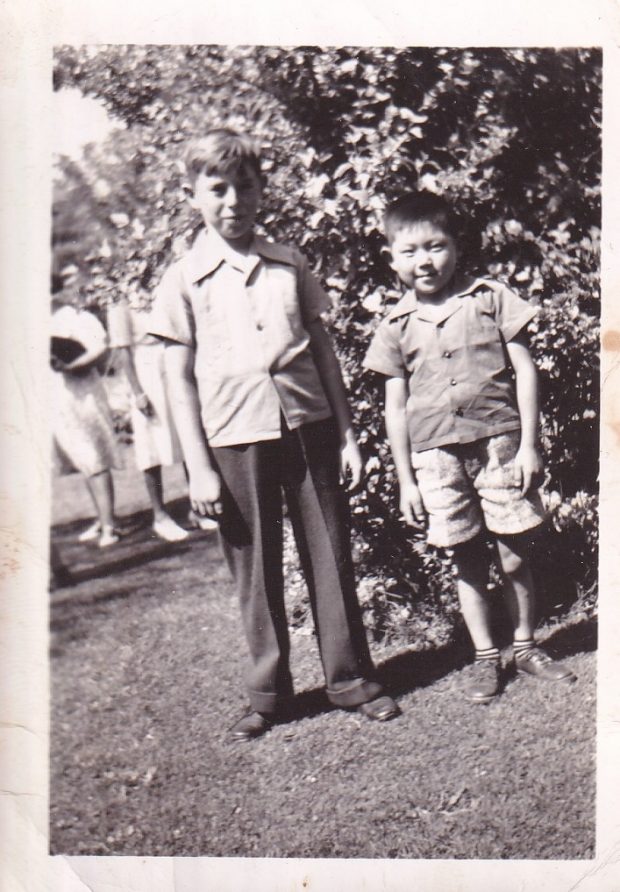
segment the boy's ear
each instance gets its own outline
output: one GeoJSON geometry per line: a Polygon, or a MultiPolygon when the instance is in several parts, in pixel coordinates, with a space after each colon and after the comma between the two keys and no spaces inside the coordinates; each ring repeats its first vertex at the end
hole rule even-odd
{"type": "Polygon", "coordinates": [[[191,207],[195,208],[195,201],[194,192],[193,188],[189,182],[183,182],[181,185],[181,191],[184,199],[189,203],[191,207]]]}
{"type": "Polygon", "coordinates": [[[383,245],[380,250],[381,255],[392,269],[392,253],[390,247],[387,245],[383,245]]]}

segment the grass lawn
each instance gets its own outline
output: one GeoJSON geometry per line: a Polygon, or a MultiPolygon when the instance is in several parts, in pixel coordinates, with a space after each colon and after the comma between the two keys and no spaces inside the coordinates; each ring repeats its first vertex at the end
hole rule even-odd
{"type": "MultiPolygon", "coordinates": [[[[105,551],[75,542],[89,512],[81,481],[74,476],[55,482],[53,539],[74,575],[73,584],[51,592],[52,729],[50,832],[52,853],[106,855],[216,855],[223,856],[578,859],[594,856],[596,630],[591,619],[573,616],[542,631],[551,652],[562,657],[579,677],[576,685],[546,685],[529,678],[510,678],[502,696],[486,707],[466,704],[459,690],[468,651],[459,643],[437,650],[372,646],[381,676],[400,702],[403,717],[382,726],[351,713],[332,709],[325,700],[315,638],[305,631],[294,632],[292,666],[297,683],[299,720],[276,728],[251,744],[229,744],[224,734],[246,705],[241,684],[245,651],[233,592],[213,534],[195,533],[185,542],[170,546],[151,537],[138,475],[124,471],[121,507],[126,535],[119,545],[105,551]]],[[[185,510],[182,474],[174,468],[167,487],[180,520],[185,510]]]]}

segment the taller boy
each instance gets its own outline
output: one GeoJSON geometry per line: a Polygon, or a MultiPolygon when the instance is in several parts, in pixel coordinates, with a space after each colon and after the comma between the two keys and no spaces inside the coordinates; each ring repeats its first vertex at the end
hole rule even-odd
{"type": "Polygon", "coordinates": [[[267,731],[293,693],[283,592],[282,543],[282,495],[284,491],[308,586],[330,702],[344,708],[356,708],[373,720],[386,721],[399,713],[396,705],[375,680],[356,596],[349,540],[348,509],[340,478],[350,474],[351,487],[360,483],[361,464],[339,366],[319,317],[330,304],[301,253],[253,234],[263,184],[258,155],[248,138],[229,129],[216,129],[190,146],[186,159],[189,201],[207,224],[185,257],[167,270],[157,291],[150,331],[166,341],[166,361],[177,426],[189,474],[191,507],[201,515],[218,515],[225,554],[238,589],[244,629],[250,653],[246,679],[251,709],[229,730],[233,739],[248,740],[267,731]]]}
{"type": "Polygon", "coordinates": [[[535,595],[528,559],[529,532],[541,523],[544,515],[537,488],[541,484],[543,468],[537,445],[538,409],[536,373],[524,330],[536,311],[497,281],[463,277],[457,270],[460,224],[452,208],[436,195],[421,192],[406,194],[389,205],[384,219],[390,263],[407,292],[379,326],[364,365],[386,376],[386,425],[400,486],[400,507],[408,523],[428,523],[428,542],[453,550],[461,610],[477,653],[465,687],[465,696],[474,703],[488,703],[500,692],[500,655],[493,639],[487,597],[488,563],[485,535],[488,530],[496,539],[506,601],[514,629],[513,651],[517,670],[548,681],[575,679],[569,669],[554,661],[534,643],[535,595]]]}

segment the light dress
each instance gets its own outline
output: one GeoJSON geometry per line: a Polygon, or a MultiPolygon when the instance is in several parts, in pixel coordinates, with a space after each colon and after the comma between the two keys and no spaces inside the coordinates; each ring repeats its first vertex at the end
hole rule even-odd
{"type": "MultiPolygon", "coordinates": [[[[56,473],[63,474],[78,471],[89,477],[110,469],[122,467],[115,434],[112,417],[102,380],[96,368],[91,367],[85,371],[51,371],[51,409],[53,442],[54,446],[53,463],[56,473]]],[[[94,315],[84,310],[79,310],[67,304],[53,313],[51,322],[52,336],[72,339],[81,343],[88,354],[101,355],[106,351],[107,339],[105,330],[94,315]]]]}
{"type": "Polygon", "coordinates": [[[148,332],[149,308],[141,309],[132,307],[123,300],[108,307],[108,328],[111,348],[127,347],[131,349],[136,373],[141,387],[154,409],[154,416],[148,417],[132,404],[131,417],[135,458],[138,469],[143,471],[153,467],[170,465],[183,461],[183,454],[174,423],[168,390],[164,359],[164,344],[148,332]]]}

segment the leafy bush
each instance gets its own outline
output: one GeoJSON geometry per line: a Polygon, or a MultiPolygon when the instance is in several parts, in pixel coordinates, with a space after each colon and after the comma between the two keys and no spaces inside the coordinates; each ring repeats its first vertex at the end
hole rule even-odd
{"type": "MultiPolygon", "coordinates": [[[[382,256],[381,214],[386,202],[405,189],[421,188],[449,196],[470,224],[461,260],[471,271],[499,278],[541,307],[531,329],[533,351],[540,370],[544,443],[553,509],[553,546],[562,561],[570,557],[577,589],[573,598],[593,608],[596,537],[600,195],[600,51],[591,49],[487,49],[147,46],[95,48],[62,47],[56,54],[55,87],[74,86],[104,102],[111,114],[126,124],[101,147],[90,147],[79,165],[60,159],[56,188],[54,254],[57,269],[73,263],[81,298],[104,304],[125,294],[135,301],[147,300],[165,265],[189,244],[198,222],[179,198],[184,173],[178,162],[182,141],[224,121],[252,133],[264,147],[267,182],[261,223],[273,238],[301,245],[334,299],[331,326],[348,385],[367,471],[367,486],[353,504],[361,596],[369,625],[378,636],[409,628],[417,635],[439,635],[438,615],[449,628],[456,613],[450,563],[404,526],[397,514],[396,482],[383,427],[381,381],[362,371],[362,359],[380,317],[400,293],[382,256]]],[[[542,591],[554,588],[542,573],[542,591]]],[[[558,602],[567,610],[572,599],[564,596],[558,602]]],[[[543,598],[547,612],[556,606],[543,598]]]]}

